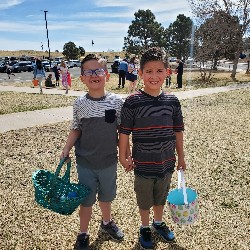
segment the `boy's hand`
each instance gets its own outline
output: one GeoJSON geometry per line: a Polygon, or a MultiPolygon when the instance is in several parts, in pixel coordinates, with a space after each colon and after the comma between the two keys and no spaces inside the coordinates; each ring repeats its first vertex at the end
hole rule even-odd
{"type": "Polygon", "coordinates": [[[184,158],[179,159],[178,157],[178,161],[177,170],[183,169],[181,170],[185,171],[186,169],[186,164],[184,158]]]}
{"type": "Polygon", "coordinates": [[[61,154],[60,157],[61,160],[68,157],[69,159],[69,151],[65,149],[64,149],[61,154]]]}
{"type": "Polygon", "coordinates": [[[128,172],[134,169],[135,167],[135,166],[131,157],[130,155],[127,159],[124,157],[120,157],[120,162],[125,169],[126,172],[128,172]]]}

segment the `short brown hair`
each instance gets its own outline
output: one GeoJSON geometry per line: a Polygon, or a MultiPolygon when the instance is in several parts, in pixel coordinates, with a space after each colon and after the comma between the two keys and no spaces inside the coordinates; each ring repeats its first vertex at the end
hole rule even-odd
{"type": "Polygon", "coordinates": [[[81,63],[81,75],[83,75],[83,67],[84,63],[88,62],[86,61],[94,60],[98,61],[99,60],[96,54],[89,54],[85,57],[84,58],[81,63]]]}
{"type": "Polygon", "coordinates": [[[165,50],[159,47],[154,47],[147,49],[142,55],[140,61],[140,68],[142,71],[144,67],[147,62],[152,61],[160,61],[164,63],[165,68],[167,68],[168,62],[167,64],[167,59],[165,50]]]}

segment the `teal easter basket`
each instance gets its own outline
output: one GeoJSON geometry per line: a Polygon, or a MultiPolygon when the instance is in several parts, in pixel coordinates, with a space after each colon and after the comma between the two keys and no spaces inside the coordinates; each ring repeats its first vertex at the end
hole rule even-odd
{"type": "Polygon", "coordinates": [[[54,212],[64,215],[68,215],[72,214],[88,195],[90,191],[89,187],[85,185],[70,182],[70,176],[71,160],[68,158],[64,158],[66,159],[61,160],[54,174],[47,170],[39,170],[35,171],[32,175],[32,179],[35,191],[35,199],[37,203],[43,207],[48,209],[54,212]],[[67,161],[67,167],[64,175],[60,178],[59,174],[65,162],[67,161]]]}
{"type": "Polygon", "coordinates": [[[190,188],[186,188],[184,174],[183,170],[179,170],[178,173],[178,188],[170,191],[167,197],[167,199],[173,221],[177,224],[182,225],[189,225],[194,223],[198,218],[198,195],[196,191],[194,189],[190,188]]]}

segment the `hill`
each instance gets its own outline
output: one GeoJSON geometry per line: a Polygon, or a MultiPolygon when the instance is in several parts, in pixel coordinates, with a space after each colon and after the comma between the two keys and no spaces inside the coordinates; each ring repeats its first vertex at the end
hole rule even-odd
{"type": "MultiPolygon", "coordinates": [[[[11,56],[15,57],[28,56],[43,57],[48,57],[48,52],[39,51],[31,50],[26,50],[10,51],[0,50],[0,57],[4,57],[8,56],[11,57],[11,56]]],[[[100,56],[104,56],[109,60],[113,60],[115,56],[115,55],[119,55],[122,58],[124,58],[125,54],[124,52],[112,52],[108,51],[110,52],[86,52],[86,55],[92,53],[94,53],[100,56]]],[[[62,57],[63,56],[62,52],[52,52],[50,53],[52,58],[58,57],[62,57]]]]}

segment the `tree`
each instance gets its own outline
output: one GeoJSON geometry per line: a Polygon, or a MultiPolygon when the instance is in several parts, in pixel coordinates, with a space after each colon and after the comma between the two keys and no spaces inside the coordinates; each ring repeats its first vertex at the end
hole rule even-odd
{"type": "Polygon", "coordinates": [[[214,0],[209,1],[205,0],[188,0],[193,13],[199,20],[202,24],[207,18],[211,18],[214,13],[221,11],[232,17],[236,22],[232,29],[236,29],[236,37],[237,41],[235,42],[236,46],[234,54],[234,60],[233,69],[231,73],[231,77],[235,79],[239,56],[242,50],[242,43],[243,37],[249,28],[250,24],[249,14],[250,8],[250,0],[220,0],[222,1],[214,0]]]}
{"type": "Polygon", "coordinates": [[[167,34],[167,48],[169,52],[172,56],[176,56],[181,59],[182,58],[186,59],[189,56],[190,52],[190,45],[192,29],[193,23],[191,19],[180,13],[177,17],[176,21],[170,24],[169,27],[166,32],[167,34]]]}
{"type": "Polygon", "coordinates": [[[140,10],[134,13],[135,19],[129,27],[128,32],[128,36],[124,38],[124,48],[122,48],[128,52],[126,53],[135,54],[139,54],[144,50],[150,47],[157,46],[161,47],[165,47],[166,44],[165,33],[164,29],[161,24],[155,21],[155,15],[149,10],[140,10]]]}
{"type": "Polygon", "coordinates": [[[62,53],[66,58],[67,60],[74,59],[78,59],[80,54],[80,51],[73,42],[69,41],[71,42],[65,43],[65,44],[63,48],[63,52],[62,53]]]}
{"type": "Polygon", "coordinates": [[[201,61],[210,60],[214,62],[213,69],[216,69],[218,60],[223,58],[227,58],[231,60],[235,60],[235,52],[238,47],[239,37],[239,25],[238,18],[230,16],[225,11],[219,11],[214,13],[212,18],[208,18],[198,29],[195,34],[196,40],[198,40],[198,45],[196,48],[197,53],[196,58],[201,61]]]}
{"type": "Polygon", "coordinates": [[[85,54],[85,49],[83,47],[79,46],[79,50],[80,56],[84,56],[85,54]]]}

